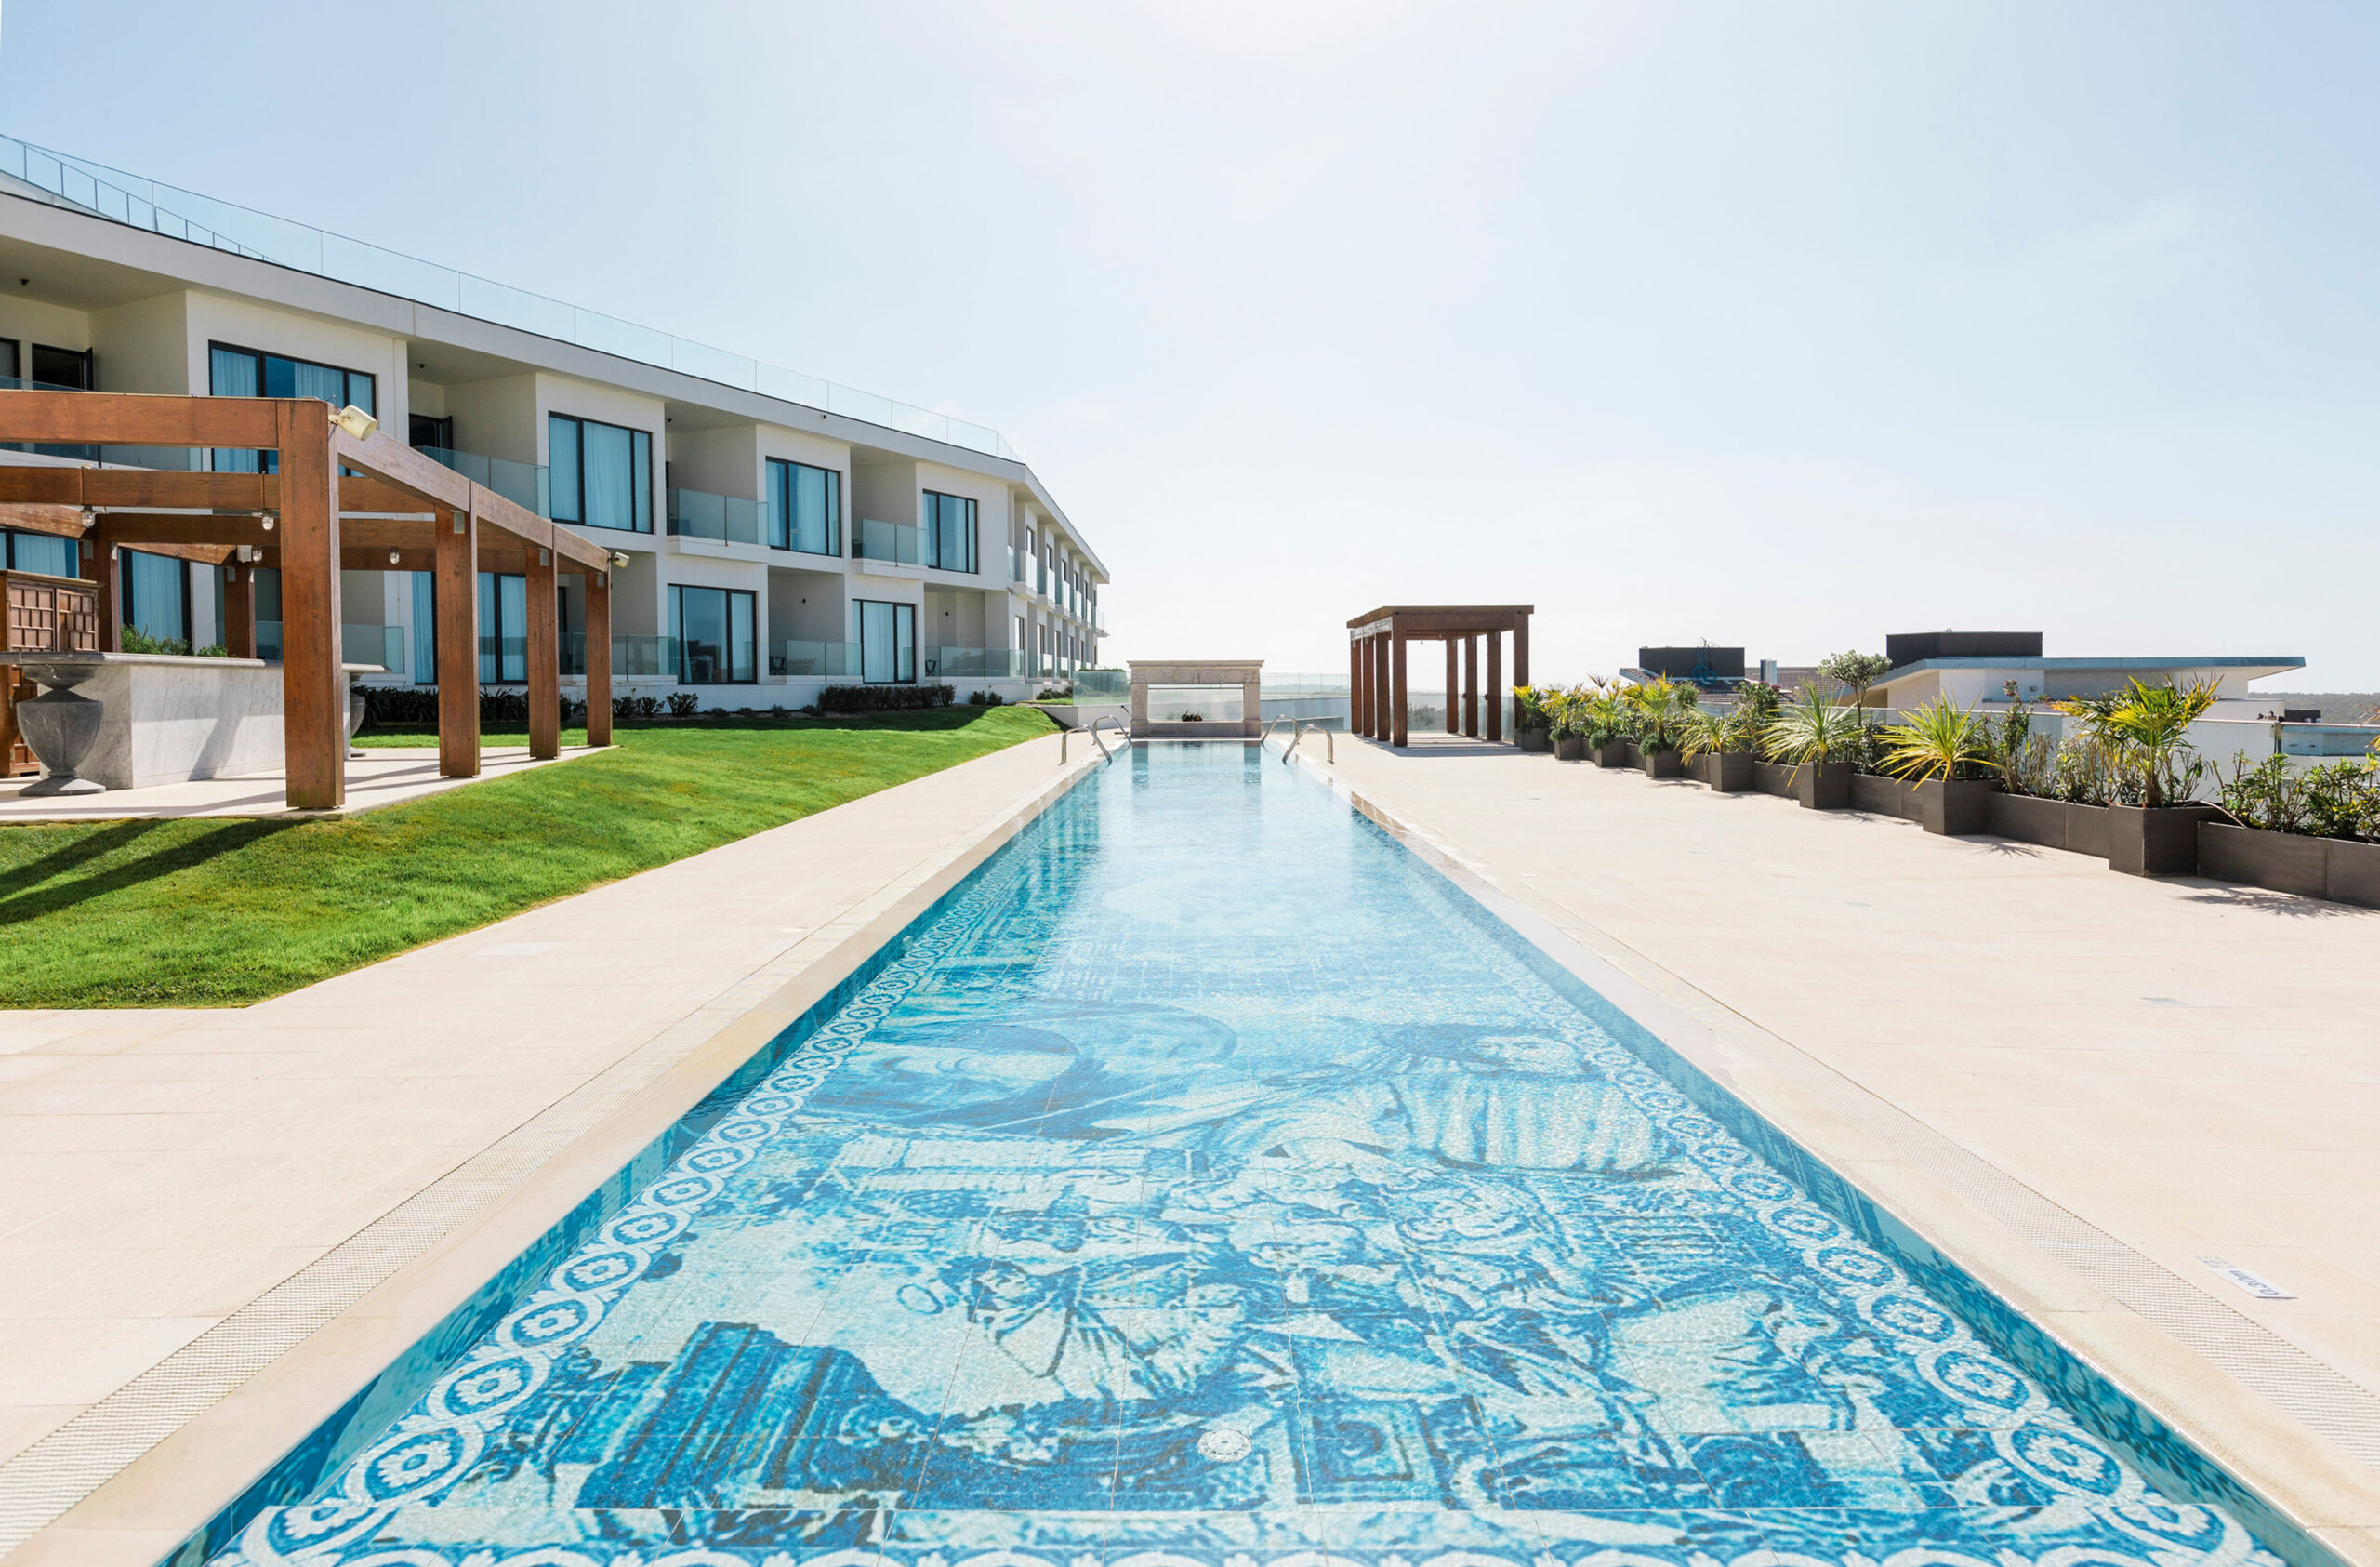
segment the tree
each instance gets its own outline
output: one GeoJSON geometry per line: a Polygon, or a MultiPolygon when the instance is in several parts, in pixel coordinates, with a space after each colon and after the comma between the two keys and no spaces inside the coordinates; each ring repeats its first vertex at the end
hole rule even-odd
{"type": "Polygon", "coordinates": [[[1830,656],[1818,666],[1817,672],[1821,679],[1831,681],[1853,692],[1856,707],[1863,707],[1866,692],[1894,666],[1885,656],[1847,651],[1830,656]]]}

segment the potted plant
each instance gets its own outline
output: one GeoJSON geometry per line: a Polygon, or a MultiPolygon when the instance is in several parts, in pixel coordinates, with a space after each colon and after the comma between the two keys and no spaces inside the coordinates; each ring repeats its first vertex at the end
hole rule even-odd
{"type": "Polygon", "coordinates": [[[1957,835],[1982,833],[1990,829],[1990,797],[1999,790],[1998,779],[1975,776],[1992,762],[1991,736],[1973,712],[1953,706],[1946,696],[1941,696],[1911,712],[1905,722],[1884,728],[1885,771],[1915,786],[1920,822],[1929,833],[1957,835]]]}
{"type": "MultiPolygon", "coordinates": [[[[1520,750],[1530,752],[1544,752],[1552,750],[1554,723],[1548,704],[1562,694],[1556,689],[1540,686],[1520,685],[1514,688],[1515,735],[1520,750]]],[[[1451,690],[1447,696],[1450,709],[1460,698],[1451,690]]]]}
{"type": "Polygon", "coordinates": [[[1542,692],[1543,708],[1548,716],[1551,748],[1559,761],[1579,761],[1584,758],[1587,743],[1584,727],[1584,687],[1567,689],[1554,689],[1542,692]]]}
{"type": "Polygon", "coordinates": [[[1626,765],[1630,714],[1625,702],[1618,692],[1606,687],[1597,689],[1583,702],[1582,725],[1589,751],[1599,767],[1615,768],[1626,765]]]}
{"type": "Polygon", "coordinates": [[[2118,692],[2058,703],[2059,710],[2078,720],[2086,736],[2103,746],[2114,764],[2119,798],[2107,808],[2107,853],[2110,869],[2136,875],[2188,875],[2198,870],[2198,824],[2221,814],[2216,808],[2188,803],[2206,768],[2188,744],[2188,730],[2215,702],[2217,689],[2210,683],[2150,687],[2134,677],[2118,692]]]}
{"type": "Polygon", "coordinates": [[[1843,808],[1850,803],[1852,764],[1844,759],[1861,745],[1864,726],[1856,710],[1835,706],[1813,685],[1804,685],[1793,702],[1784,705],[1762,730],[1763,750],[1771,760],[1792,765],[1795,797],[1805,808],[1826,809],[1843,808]]]}
{"type": "Polygon", "coordinates": [[[1687,723],[1699,710],[1699,691],[1689,684],[1662,679],[1629,688],[1625,695],[1630,709],[1637,762],[1648,778],[1669,778],[1682,776],[1681,748],[1687,723]]]}

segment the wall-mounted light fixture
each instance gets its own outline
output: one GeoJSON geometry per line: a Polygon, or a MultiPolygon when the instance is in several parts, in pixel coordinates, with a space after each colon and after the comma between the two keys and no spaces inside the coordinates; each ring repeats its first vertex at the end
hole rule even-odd
{"type": "Polygon", "coordinates": [[[389,554],[389,561],[391,565],[397,565],[400,562],[400,551],[391,548],[389,554]]]}
{"type": "Polygon", "coordinates": [[[377,418],[355,405],[350,405],[331,415],[332,422],[358,441],[367,439],[377,427],[377,418]]]}
{"type": "Polygon", "coordinates": [[[268,511],[260,514],[260,527],[267,532],[271,532],[275,528],[277,520],[277,513],[268,511]]]}

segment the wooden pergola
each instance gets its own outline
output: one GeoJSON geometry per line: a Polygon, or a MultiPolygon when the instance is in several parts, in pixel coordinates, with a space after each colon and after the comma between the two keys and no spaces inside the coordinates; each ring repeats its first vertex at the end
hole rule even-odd
{"type": "Polygon", "coordinates": [[[1407,710],[1408,683],[1406,647],[1408,642],[1444,642],[1446,648],[1447,733],[1481,737],[1480,654],[1483,638],[1486,645],[1486,740],[1502,741],[1503,633],[1513,636],[1513,685],[1528,684],[1528,623],[1533,605],[1411,605],[1382,607],[1350,619],[1351,731],[1400,747],[1408,743],[1407,710]],[[1461,727],[1457,727],[1458,654],[1461,660],[1461,727]]]}
{"type": "Polygon", "coordinates": [[[341,651],[340,570],[433,572],[441,776],[475,777],[480,773],[478,571],[514,572],[527,577],[527,686],[531,754],[550,759],[560,751],[560,645],[556,575],[565,570],[585,576],[588,742],[608,745],[611,735],[610,552],[374,430],[358,437],[324,401],[0,390],[0,443],[270,450],[278,454],[276,473],[216,472],[124,467],[0,464],[0,525],[82,539],[99,603],[101,651],[121,651],[121,546],[225,566],[226,650],[234,657],[255,657],[254,567],[278,567],[281,580],[286,796],[290,808],[335,809],[344,805],[347,697],[341,651]]]}

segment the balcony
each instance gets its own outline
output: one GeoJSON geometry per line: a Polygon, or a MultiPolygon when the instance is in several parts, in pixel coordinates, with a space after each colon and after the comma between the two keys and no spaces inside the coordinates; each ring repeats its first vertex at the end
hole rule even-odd
{"type": "Polygon", "coordinates": [[[1009,648],[945,647],[926,652],[922,667],[924,677],[931,680],[1014,678],[1023,676],[1025,654],[1009,648]]]}
{"type": "Polygon", "coordinates": [[[549,468],[436,446],[420,446],[414,449],[487,489],[543,517],[551,517],[549,468]]]}
{"type": "Polygon", "coordinates": [[[857,678],[861,668],[860,644],[788,640],[769,644],[769,674],[785,677],[845,679],[857,678]]]}
{"type": "Polygon", "coordinates": [[[891,523],[870,519],[860,519],[854,529],[854,558],[912,565],[922,564],[922,530],[916,525],[891,523]]]}
{"type": "Polygon", "coordinates": [[[1009,581],[1015,584],[1023,583],[1026,577],[1025,553],[1012,545],[1008,548],[1009,581]]]}
{"type": "Polygon", "coordinates": [[[727,543],[760,545],[766,535],[764,509],[760,501],[675,487],[668,492],[668,532],[673,536],[696,538],[727,543]]]}

